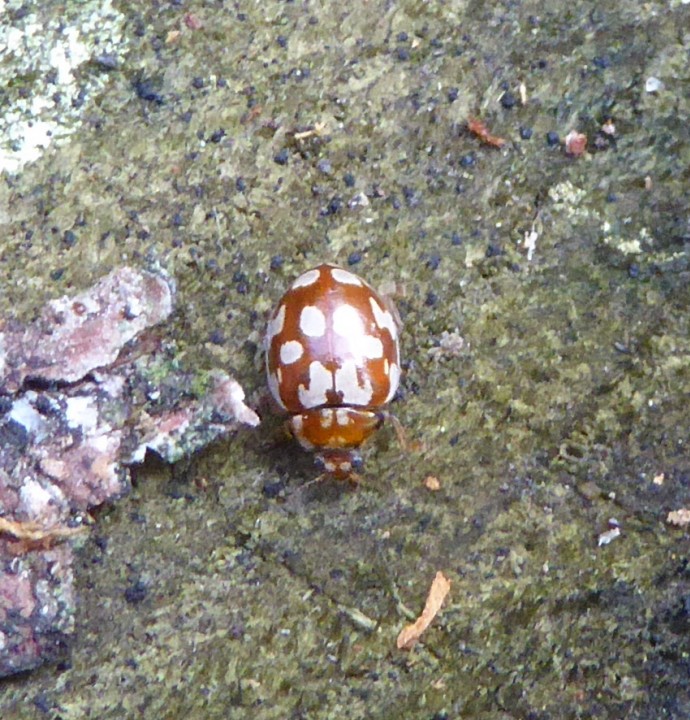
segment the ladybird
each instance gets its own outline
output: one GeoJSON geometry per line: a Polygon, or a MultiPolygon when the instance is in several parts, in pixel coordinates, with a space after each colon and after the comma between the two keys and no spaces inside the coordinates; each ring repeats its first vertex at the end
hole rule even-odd
{"type": "Polygon", "coordinates": [[[267,379],[272,396],[281,408],[289,413],[288,429],[305,450],[314,451],[326,474],[338,479],[357,480],[356,470],[362,465],[358,447],[377,430],[387,418],[391,418],[397,431],[400,424],[382,408],[394,397],[400,378],[399,320],[390,302],[385,300],[367,283],[352,272],[330,264],[322,264],[305,272],[295,280],[279,301],[268,323],[265,342],[267,379]]]}

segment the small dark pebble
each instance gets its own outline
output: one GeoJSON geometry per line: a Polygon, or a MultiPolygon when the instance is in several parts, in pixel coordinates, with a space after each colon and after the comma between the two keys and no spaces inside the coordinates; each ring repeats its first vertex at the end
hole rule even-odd
{"type": "Polygon", "coordinates": [[[329,202],[326,208],[323,209],[321,213],[324,216],[334,215],[338,213],[343,207],[344,203],[341,197],[335,196],[329,202]]]}
{"type": "Polygon", "coordinates": [[[454,246],[461,246],[463,241],[462,238],[457,232],[453,232],[451,236],[451,244],[454,246]]]}
{"type": "Polygon", "coordinates": [[[359,251],[353,251],[348,257],[347,261],[350,266],[358,264],[362,259],[362,253],[359,251]]]}
{"type": "Polygon", "coordinates": [[[611,192],[609,193],[608,193],[606,197],[606,201],[609,203],[614,203],[618,201],[618,197],[615,193],[611,192]]]}
{"type": "Polygon", "coordinates": [[[330,160],[323,158],[325,159],[320,159],[317,163],[317,169],[324,174],[328,175],[332,173],[332,166],[330,160]]]}
{"type": "Polygon", "coordinates": [[[213,143],[219,143],[224,138],[226,134],[223,129],[219,129],[214,131],[210,137],[210,141],[213,143]]]}
{"type": "Polygon", "coordinates": [[[488,246],[485,254],[487,258],[495,257],[504,254],[504,252],[501,247],[495,244],[491,243],[488,246]]]}
{"type": "Polygon", "coordinates": [[[502,96],[500,101],[503,108],[506,109],[512,109],[517,103],[517,99],[513,93],[507,90],[502,96]]]}
{"type": "Polygon", "coordinates": [[[549,147],[556,147],[560,145],[560,138],[558,134],[554,131],[549,131],[546,135],[546,142],[549,147]]]}
{"type": "Polygon", "coordinates": [[[441,254],[437,253],[431,253],[426,262],[426,267],[433,271],[437,270],[441,263],[441,254]]]}
{"type": "Polygon", "coordinates": [[[137,96],[141,99],[159,105],[164,105],[164,100],[162,96],[158,91],[158,83],[151,79],[136,79],[133,84],[137,96]]]}
{"type": "Polygon", "coordinates": [[[276,39],[277,44],[282,48],[286,48],[288,43],[287,37],[283,35],[279,35],[276,39]]]}
{"type": "Polygon", "coordinates": [[[453,102],[457,99],[459,95],[459,91],[458,88],[454,87],[455,88],[450,88],[447,93],[447,98],[448,102],[453,102]]]}
{"type": "Polygon", "coordinates": [[[55,282],[60,280],[63,276],[64,274],[65,268],[57,268],[50,273],[50,276],[51,280],[55,282]]]}
{"type": "Polygon", "coordinates": [[[183,225],[184,225],[184,219],[182,214],[178,212],[173,215],[172,220],[172,225],[175,227],[179,227],[183,225]]]}
{"type": "Polygon", "coordinates": [[[469,153],[465,155],[460,159],[460,165],[463,167],[470,167],[474,166],[476,159],[474,153],[469,153]]]}
{"type": "Polygon", "coordinates": [[[629,266],[628,271],[628,276],[632,279],[636,279],[638,278],[640,274],[640,270],[639,265],[638,265],[634,263],[629,266]]]}
{"type": "Polygon", "coordinates": [[[351,188],[355,186],[356,181],[355,177],[351,172],[350,174],[349,172],[344,174],[343,179],[344,182],[347,187],[351,188]]]}
{"type": "Polygon", "coordinates": [[[425,301],[425,305],[429,307],[433,307],[437,304],[439,299],[437,294],[432,291],[428,291],[426,295],[425,301]]]}
{"type": "Polygon", "coordinates": [[[397,36],[397,41],[400,42],[406,42],[408,39],[408,34],[405,32],[399,32],[397,36]]]}
{"type": "Polygon", "coordinates": [[[235,186],[237,191],[240,192],[244,192],[246,189],[246,182],[243,177],[238,177],[235,182],[235,186]]]}
{"type": "Polygon", "coordinates": [[[284,263],[284,259],[282,255],[276,255],[271,258],[270,263],[270,270],[275,271],[281,269],[284,263]]]}
{"type": "Polygon", "coordinates": [[[344,571],[339,568],[334,568],[329,571],[329,576],[331,580],[338,581],[344,579],[344,571]]]}
{"type": "Polygon", "coordinates": [[[454,434],[449,440],[449,444],[451,447],[455,447],[458,443],[460,438],[460,434],[454,434]]]}
{"type": "Polygon", "coordinates": [[[408,49],[402,47],[397,49],[396,54],[397,59],[401,61],[408,61],[410,58],[410,53],[408,49]]]}
{"type": "Polygon", "coordinates": [[[63,243],[68,247],[73,247],[77,241],[77,237],[75,233],[71,230],[67,230],[63,235],[63,243]]]}
{"type": "Polygon", "coordinates": [[[211,332],[209,336],[209,340],[212,344],[217,345],[223,345],[225,338],[223,332],[217,329],[211,332]]]}
{"type": "Polygon", "coordinates": [[[528,140],[532,138],[533,132],[532,128],[521,126],[519,131],[520,133],[520,138],[524,140],[528,140]]]}
{"type": "Polygon", "coordinates": [[[268,482],[263,485],[262,492],[264,496],[270,499],[274,499],[280,496],[283,492],[285,488],[284,482],[279,480],[274,482],[268,482]]]}
{"type": "Polygon", "coordinates": [[[599,69],[606,69],[610,67],[612,63],[611,58],[605,55],[603,56],[597,56],[592,59],[592,62],[595,67],[599,69]]]}
{"type": "Polygon", "coordinates": [[[124,596],[127,603],[132,604],[137,604],[143,601],[146,597],[148,593],[148,589],[145,583],[141,580],[137,580],[125,590],[124,596]]]}
{"type": "Polygon", "coordinates": [[[192,87],[196,89],[202,89],[204,86],[204,81],[203,77],[197,76],[195,76],[192,80],[192,87]]]}
{"type": "Polygon", "coordinates": [[[283,147],[274,157],[274,163],[281,165],[287,165],[289,158],[289,153],[287,149],[283,147]]]}

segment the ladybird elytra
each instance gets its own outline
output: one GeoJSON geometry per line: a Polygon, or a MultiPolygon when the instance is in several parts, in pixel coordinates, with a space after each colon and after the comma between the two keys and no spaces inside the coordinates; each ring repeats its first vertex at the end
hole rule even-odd
{"type": "Polygon", "coordinates": [[[278,303],[268,322],[265,345],[268,384],[273,397],[280,407],[289,414],[288,429],[303,448],[315,452],[326,473],[337,478],[353,478],[361,461],[357,448],[379,428],[388,414],[383,408],[393,398],[400,380],[399,323],[389,304],[371,286],[354,273],[330,264],[322,264],[303,273],[290,286],[278,303]]]}

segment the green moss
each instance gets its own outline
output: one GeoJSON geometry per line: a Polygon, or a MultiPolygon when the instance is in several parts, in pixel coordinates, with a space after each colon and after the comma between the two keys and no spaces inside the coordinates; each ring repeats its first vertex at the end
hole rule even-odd
{"type": "Polygon", "coordinates": [[[179,365],[195,370],[200,394],[213,367],[234,372],[258,407],[265,392],[259,355],[265,313],[293,277],[309,265],[362,253],[357,270],[375,284],[392,279],[404,283],[405,356],[409,361],[401,400],[392,406],[417,448],[405,454],[384,430],[370,448],[360,489],[307,483],[317,475],[309,457],[281,438],[268,409],[260,433],[242,432],[199,457],[182,483],[171,484],[166,468],[147,466],[137,473],[134,495],[100,514],[96,532],[108,542],[87,546],[76,569],[81,601],[69,670],[50,667],[10,683],[0,703],[4,716],[34,717],[36,696],[46,697],[65,718],[85,717],[388,717],[393,706],[405,717],[652,718],[687,714],[685,535],[664,525],[665,514],[686,503],[689,372],[687,217],[687,49],[681,5],[555,6],[403,4],[356,3],[334,14],[332,7],[263,2],[236,10],[201,5],[193,10],[204,26],[191,31],[179,9],[126,5],[128,53],[69,141],[0,186],[5,227],[0,274],[3,313],[29,318],[46,298],[87,284],[119,263],[159,260],[178,281],[178,311],[165,329],[180,351],[151,368],[153,383],[163,385],[179,365]],[[440,568],[454,581],[449,603],[411,654],[395,650],[396,634],[422,606],[431,579],[440,568]],[[574,127],[588,134],[590,155],[576,160],[545,144],[549,130],[564,136],[574,127]],[[482,145],[463,128],[469,114],[480,117],[509,143],[501,152],[482,145]],[[429,353],[444,332],[456,331],[466,340],[461,352],[429,353]],[[133,90],[134,79],[155,79],[163,104],[144,101],[133,90]],[[607,114],[616,124],[616,143],[596,151],[595,136],[607,114]],[[497,98],[524,81],[529,103],[505,109],[497,98]],[[123,593],[136,576],[149,587],[141,604],[127,604],[123,593]],[[596,543],[614,516],[623,534],[606,547],[596,543]],[[662,78],[665,91],[645,94],[644,77],[662,78]],[[442,490],[430,494],[421,484],[428,473],[440,478],[442,490]],[[294,134],[319,123],[320,133],[299,141],[294,134]],[[523,240],[533,229],[537,234],[531,261],[523,240]],[[261,489],[282,482],[287,486],[277,499],[261,489]],[[285,147],[290,155],[284,166],[273,159],[285,147]],[[76,244],[60,241],[67,229],[77,234],[76,244]],[[520,127],[532,128],[532,140],[521,140],[520,127]],[[370,204],[347,205],[360,192],[370,204]]]}

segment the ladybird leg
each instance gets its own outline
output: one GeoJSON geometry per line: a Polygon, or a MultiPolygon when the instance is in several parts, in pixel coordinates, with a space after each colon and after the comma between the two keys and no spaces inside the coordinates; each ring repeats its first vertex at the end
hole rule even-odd
{"type": "Polygon", "coordinates": [[[410,450],[409,445],[404,428],[395,415],[387,411],[382,411],[381,415],[383,419],[391,423],[395,432],[400,447],[405,451],[410,450]]]}

